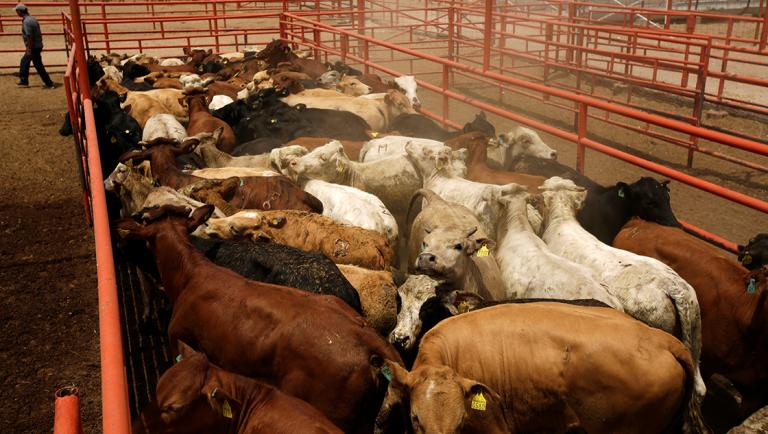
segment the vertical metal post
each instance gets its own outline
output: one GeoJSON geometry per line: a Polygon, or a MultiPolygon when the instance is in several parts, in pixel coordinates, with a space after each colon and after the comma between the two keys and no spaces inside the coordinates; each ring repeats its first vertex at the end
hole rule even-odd
{"type": "Polygon", "coordinates": [[[443,126],[447,126],[446,120],[449,120],[449,98],[445,92],[449,87],[449,82],[450,68],[448,65],[444,64],[442,68],[442,107],[442,114],[443,126]]]}
{"type": "Polygon", "coordinates": [[[765,49],[768,42],[768,2],[764,8],[763,13],[763,17],[762,26],[759,43],[759,48],[761,51],[765,49]]]}
{"type": "Polygon", "coordinates": [[[490,65],[492,34],[494,29],[493,16],[493,8],[494,0],[485,0],[484,36],[483,45],[483,63],[482,68],[484,72],[489,71],[490,65]]]}
{"type": "Polygon", "coordinates": [[[365,75],[370,73],[369,60],[369,42],[367,39],[362,41],[362,57],[365,61],[364,66],[364,71],[365,75]]]}
{"type": "Polygon", "coordinates": [[[673,0],[667,0],[666,5],[666,10],[667,12],[665,16],[664,24],[664,28],[668,30],[670,28],[671,24],[671,12],[672,10],[673,0]]]}
{"type": "MultiPolygon", "coordinates": [[[[694,122],[697,127],[701,125],[702,112],[705,100],[706,82],[708,75],[708,70],[712,41],[708,38],[707,45],[703,47],[700,56],[700,61],[701,65],[699,69],[696,86],[696,95],[694,101],[694,105],[693,112],[694,122]]],[[[695,136],[691,136],[691,142],[688,148],[687,163],[688,168],[692,167],[694,153],[698,146],[699,137],[695,136]]]]}
{"type": "Polygon", "coordinates": [[[213,2],[212,4],[213,12],[213,23],[215,35],[214,34],[215,46],[215,53],[221,53],[220,42],[219,31],[218,20],[217,3],[213,2]]]}
{"type": "Polygon", "coordinates": [[[83,38],[78,0],[69,0],[73,37],[75,44],[75,57],[78,70],[78,85],[84,106],[89,163],[91,193],[94,200],[93,214],[94,220],[94,235],[96,239],[96,258],[98,286],[100,354],[101,368],[101,392],[103,432],[107,434],[128,434],[130,430],[130,414],[128,406],[128,392],[123,353],[120,318],[109,223],[105,202],[105,196],[102,172],[100,165],[99,150],[95,132],[95,122],[93,117],[86,58],[83,49],[83,38]]]}
{"type": "Polygon", "coordinates": [[[578,172],[583,175],[584,174],[585,158],[585,146],[583,142],[587,134],[587,105],[582,102],[578,102],[577,127],[577,134],[578,140],[577,144],[576,167],[578,172]]]}
{"type": "Polygon", "coordinates": [[[110,46],[109,35],[109,31],[108,27],[105,3],[101,3],[100,7],[101,11],[101,18],[103,22],[102,27],[103,25],[103,30],[105,42],[105,49],[107,53],[111,52],[110,46]]]}

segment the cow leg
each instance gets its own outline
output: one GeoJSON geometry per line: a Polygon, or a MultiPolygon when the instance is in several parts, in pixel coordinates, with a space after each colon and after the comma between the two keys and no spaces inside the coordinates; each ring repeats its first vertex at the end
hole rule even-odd
{"type": "MultiPolygon", "coordinates": [[[[402,412],[403,400],[402,391],[390,385],[388,388],[378,414],[375,419],[374,434],[386,434],[392,431],[390,427],[393,415],[393,409],[401,408],[401,412],[395,412],[396,414],[403,413],[399,416],[405,417],[403,410],[402,412]]],[[[395,425],[399,425],[397,422],[395,425]]]]}
{"type": "Polygon", "coordinates": [[[156,319],[156,315],[151,315],[156,312],[152,309],[151,310],[152,297],[154,289],[154,283],[152,280],[141,268],[137,267],[136,269],[138,277],[141,292],[143,307],[141,318],[140,328],[146,331],[151,328],[150,321],[152,319],[156,319]]]}

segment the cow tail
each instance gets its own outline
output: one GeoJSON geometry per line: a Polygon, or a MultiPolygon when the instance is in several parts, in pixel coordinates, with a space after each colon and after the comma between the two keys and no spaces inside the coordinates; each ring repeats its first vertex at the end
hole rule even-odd
{"type": "Polygon", "coordinates": [[[677,311],[679,321],[681,328],[681,341],[688,349],[692,356],[695,375],[694,376],[694,385],[695,393],[702,399],[706,392],[706,387],[700,372],[699,361],[700,361],[702,340],[700,307],[693,288],[678,277],[682,286],[673,284],[665,285],[665,290],[666,294],[673,302],[677,311]]]}
{"type": "Polygon", "coordinates": [[[427,189],[423,188],[416,191],[412,197],[409,204],[408,211],[406,215],[405,228],[405,240],[409,239],[411,226],[413,221],[412,216],[412,212],[414,208],[416,201],[420,198],[426,199],[428,202],[432,202],[434,198],[440,198],[437,194],[427,189]]]}
{"type": "Polygon", "coordinates": [[[696,393],[695,386],[696,381],[695,376],[700,375],[698,372],[698,363],[695,363],[688,352],[682,351],[677,344],[674,348],[669,348],[670,351],[683,368],[686,374],[685,385],[685,403],[682,416],[683,422],[683,434],[709,434],[710,432],[704,421],[701,410],[703,398],[696,393]]]}

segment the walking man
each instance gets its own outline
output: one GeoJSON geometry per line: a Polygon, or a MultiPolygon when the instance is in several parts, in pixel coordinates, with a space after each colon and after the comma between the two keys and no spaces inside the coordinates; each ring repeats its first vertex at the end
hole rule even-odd
{"type": "Polygon", "coordinates": [[[20,66],[18,87],[30,87],[28,82],[30,62],[34,64],[35,69],[43,82],[45,88],[55,88],[54,84],[47,73],[43,64],[41,56],[43,48],[42,33],[38,22],[35,17],[30,15],[26,5],[20,3],[16,5],[15,10],[18,16],[22,18],[22,34],[25,46],[25,53],[21,60],[20,66]]]}

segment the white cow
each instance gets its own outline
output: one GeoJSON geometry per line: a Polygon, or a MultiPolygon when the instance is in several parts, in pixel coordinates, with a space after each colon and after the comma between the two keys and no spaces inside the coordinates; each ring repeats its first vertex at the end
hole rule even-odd
{"type": "Polygon", "coordinates": [[[384,234],[391,246],[397,246],[398,234],[398,227],[394,217],[382,202],[376,196],[353,187],[331,183],[320,180],[308,180],[303,186],[303,190],[317,197],[323,204],[323,214],[336,220],[367,229],[373,230],[384,234]]]}
{"type": "Polygon", "coordinates": [[[529,156],[547,159],[557,159],[557,151],[553,149],[545,143],[535,131],[527,127],[519,126],[509,131],[507,134],[499,134],[497,141],[490,141],[488,151],[488,163],[491,167],[500,168],[504,168],[510,170],[514,160],[523,156],[529,156]]]}
{"type": "Polygon", "coordinates": [[[417,95],[417,84],[414,76],[406,75],[398,77],[393,80],[404,93],[411,103],[414,108],[418,108],[422,105],[417,95]]]}
{"type": "Polygon", "coordinates": [[[161,139],[169,139],[181,143],[187,138],[187,134],[186,130],[181,123],[177,120],[175,116],[165,113],[154,115],[148,119],[143,129],[142,136],[142,141],[148,143],[161,139]]]}
{"type": "Polygon", "coordinates": [[[118,83],[121,83],[123,79],[123,74],[115,65],[109,65],[102,68],[104,72],[104,76],[113,80],[118,83]]]}
{"type": "Polygon", "coordinates": [[[610,290],[620,301],[625,312],[653,327],[661,329],[671,334],[679,327],[681,340],[689,349],[696,365],[695,391],[703,398],[706,388],[697,367],[701,351],[701,321],[698,301],[694,289],[669,267],[660,261],[608,246],[581,227],[576,218],[576,212],[582,205],[587,193],[585,189],[577,186],[570,180],[554,177],[547,180],[541,187],[546,209],[544,214],[546,226],[541,237],[554,254],[591,268],[609,286],[610,290]]]}
{"type": "Polygon", "coordinates": [[[397,315],[397,320],[396,325],[388,337],[389,341],[401,350],[409,351],[417,345],[417,340],[422,328],[422,322],[420,316],[421,308],[426,300],[437,295],[438,288],[443,282],[425,275],[415,274],[408,277],[405,283],[398,288],[398,294],[400,298],[400,309],[397,315]]]}
{"type": "Polygon", "coordinates": [[[500,199],[504,211],[499,223],[496,238],[497,243],[495,253],[504,282],[507,286],[507,296],[511,298],[551,298],[568,300],[583,299],[595,299],[623,311],[620,301],[610,293],[609,289],[591,269],[564,259],[550,252],[546,245],[535,233],[528,219],[527,202],[529,195],[526,187],[514,184],[514,189],[500,199]]]}
{"type": "Polygon", "coordinates": [[[414,192],[421,187],[422,181],[420,176],[408,157],[404,156],[393,157],[371,163],[362,163],[349,160],[340,142],[335,140],[313,150],[308,154],[296,159],[291,160],[284,172],[293,179],[300,182],[310,179],[317,179],[338,184],[352,186],[377,196],[400,222],[404,221],[410,199],[414,192]]]}
{"type": "Polygon", "coordinates": [[[452,171],[447,169],[451,167],[452,149],[444,146],[436,151],[431,148],[418,148],[409,144],[404,147],[408,156],[417,168],[423,180],[423,187],[436,193],[445,200],[463,205],[471,210],[478,219],[485,233],[493,235],[500,212],[500,205],[497,199],[513,188],[508,185],[500,186],[470,181],[455,175],[452,171]]]}
{"type": "Polygon", "coordinates": [[[220,95],[214,95],[209,104],[208,107],[210,111],[217,110],[225,106],[234,102],[234,101],[230,96],[226,95],[218,94],[220,95]]]}
{"type": "Polygon", "coordinates": [[[159,64],[161,66],[180,66],[185,65],[185,62],[180,59],[176,58],[167,58],[162,60],[161,60],[159,64]]]}
{"type": "Polygon", "coordinates": [[[427,147],[437,149],[443,147],[445,143],[435,140],[403,136],[390,135],[372,139],[363,144],[359,156],[359,161],[364,162],[374,161],[393,156],[401,155],[405,155],[405,145],[409,143],[414,146],[421,148],[427,147]]]}

